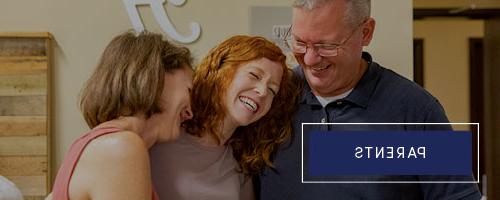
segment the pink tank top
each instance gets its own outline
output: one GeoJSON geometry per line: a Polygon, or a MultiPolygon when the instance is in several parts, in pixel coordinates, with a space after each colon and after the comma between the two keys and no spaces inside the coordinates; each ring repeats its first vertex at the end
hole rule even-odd
{"type": "MultiPolygon", "coordinates": [[[[83,151],[87,145],[94,139],[103,135],[120,131],[120,129],[116,128],[104,128],[92,130],[74,142],[71,146],[59,170],[54,184],[52,196],[54,200],[69,200],[69,195],[68,193],[70,180],[74,171],[76,165],[83,151]]],[[[159,200],[158,195],[153,188],[152,195],[152,200],[159,200]]]]}

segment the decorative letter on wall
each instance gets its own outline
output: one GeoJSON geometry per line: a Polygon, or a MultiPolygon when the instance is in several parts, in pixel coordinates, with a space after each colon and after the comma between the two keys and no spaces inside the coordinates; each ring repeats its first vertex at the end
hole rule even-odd
{"type": "MultiPolygon", "coordinates": [[[[136,6],[141,5],[148,5],[152,8],[153,14],[156,20],[159,24],[163,31],[169,35],[172,38],[182,43],[191,43],[198,39],[201,32],[201,28],[199,23],[195,22],[190,22],[191,35],[187,36],[184,36],[178,33],[169,19],[163,6],[165,0],[123,0],[133,26],[136,31],[140,32],[144,30],[144,26],[140,17],[136,6]]],[[[175,6],[182,6],[186,0],[167,0],[171,4],[175,6]]]]}

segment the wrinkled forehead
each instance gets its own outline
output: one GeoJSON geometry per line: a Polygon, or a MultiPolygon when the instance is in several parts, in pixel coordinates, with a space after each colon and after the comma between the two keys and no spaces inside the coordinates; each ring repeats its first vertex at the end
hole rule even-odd
{"type": "Polygon", "coordinates": [[[271,82],[275,83],[279,85],[282,75],[284,72],[286,68],[282,63],[268,59],[269,58],[261,57],[263,58],[256,59],[248,62],[240,68],[251,69],[252,69],[259,73],[264,75],[271,79],[271,82]]]}
{"type": "Polygon", "coordinates": [[[344,11],[339,9],[336,7],[319,7],[311,10],[304,8],[294,8],[293,13],[291,35],[300,40],[306,42],[316,43],[334,41],[343,35],[349,28],[344,16],[344,11]]]}
{"type": "Polygon", "coordinates": [[[326,3],[316,7],[309,9],[305,7],[293,7],[293,14],[292,19],[300,19],[300,21],[304,21],[318,25],[324,24],[330,22],[339,22],[345,20],[349,10],[347,4],[342,1],[334,2],[330,3],[326,3]]]}

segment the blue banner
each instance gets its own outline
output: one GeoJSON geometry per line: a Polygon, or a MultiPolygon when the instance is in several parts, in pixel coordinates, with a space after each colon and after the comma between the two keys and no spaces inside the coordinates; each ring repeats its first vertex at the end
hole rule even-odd
{"type": "Polygon", "coordinates": [[[308,176],[364,175],[471,175],[472,171],[472,134],[468,131],[312,131],[303,135],[306,139],[304,145],[304,164],[308,176]]]}

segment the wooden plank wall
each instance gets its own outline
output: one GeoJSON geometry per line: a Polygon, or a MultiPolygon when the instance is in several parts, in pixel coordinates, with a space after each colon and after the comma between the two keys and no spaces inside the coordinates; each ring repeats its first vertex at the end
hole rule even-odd
{"type": "Polygon", "coordinates": [[[49,105],[50,99],[50,50],[51,38],[49,33],[0,33],[0,174],[13,181],[27,199],[32,200],[44,199],[50,188],[50,124],[49,119],[50,109],[49,105]]]}

